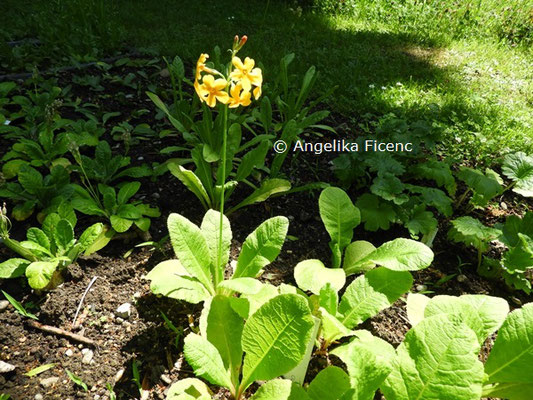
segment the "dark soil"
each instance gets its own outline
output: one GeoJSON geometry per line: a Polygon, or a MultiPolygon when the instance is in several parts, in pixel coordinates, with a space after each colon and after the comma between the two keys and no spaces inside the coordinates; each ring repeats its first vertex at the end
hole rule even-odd
{"type": "MultiPolygon", "coordinates": [[[[66,272],[65,282],[52,292],[37,294],[22,279],[0,282],[0,287],[38,315],[40,322],[83,335],[98,343],[94,348],[29,327],[26,320],[10,306],[0,312],[0,359],[17,366],[13,372],[0,375],[0,391],[9,394],[16,400],[46,399],[110,399],[107,384],[113,387],[118,399],[140,399],[141,395],[133,377],[133,365],[137,365],[140,377],[139,384],[145,392],[145,399],[164,399],[166,389],[176,380],[193,375],[181,352],[183,337],[198,326],[197,320],[201,307],[154,296],[143,276],[159,262],[173,257],[169,244],[164,247],[164,252],[154,251],[147,247],[135,250],[130,257],[122,258],[141,239],[134,239],[129,242],[115,240],[97,255],[81,259],[66,272]],[[76,328],[72,326],[73,318],[83,293],[93,277],[98,277],[84,300],[76,328]],[[124,303],[132,303],[133,310],[130,318],[122,319],[115,315],[117,307],[124,303]],[[33,368],[54,362],[55,367],[33,377],[23,375],[33,368]],[[88,393],[68,379],[67,369],[88,385],[88,393]],[[165,314],[182,333],[178,335],[166,326],[161,313],[165,314]],[[57,381],[49,386],[43,386],[43,379],[57,377],[57,381]],[[82,361],[89,351],[93,352],[92,360],[87,363],[82,361]]],[[[234,239],[232,255],[236,255],[244,239],[264,220],[277,214],[289,217],[291,240],[287,240],[279,257],[266,269],[262,279],[274,283],[293,283],[293,268],[301,260],[315,258],[328,262],[330,258],[329,239],[318,215],[318,192],[303,192],[296,194],[275,198],[235,213],[230,217],[234,239]]],[[[533,299],[521,293],[509,291],[501,281],[484,279],[475,272],[475,253],[446,240],[447,222],[441,220],[441,226],[434,244],[435,260],[430,268],[413,274],[416,280],[412,290],[438,294],[459,295],[469,293],[488,294],[506,298],[514,308],[533,299]]],[[[184,215],[195,223],[199,223],[204,213],[196,198],[173,176],[166,174],[154,180],[144,179],[138,197],[161,209],[162,216],[152,221],[151,234],[157,241],[167,234],[166,220],[169,213],[176,212],[184,215]]],[[[143,89],[118,88],[110,84],[103,93],[123,92],[132,95],[130,102],[117,101],[114,96],[101,96],[85,87],[72,85],[73,95],[95,103],[106,112],[121,111],[123,120],[134,109],[149,108],[142,122],[156,124],[154,107],[146,99],[143,89]]],[[[286,161],[287,173],[294,186],[315,181],[336,182],[328,164],[336,154],[318,155],[301,154],[286,161]]],[[[397,346],[410,328],[403,299],[363,324],[363,328],[397,346]]],[[[170,144],[176,145],[174,137],[160,140],[142,141],[131,148],[130,155],[135,162],[163,162],[165,158],[158,153],[160,149],[170,144]]],[[[377,246],[396,237],[408,237],[407,231],[400,227],[374,233],[364,231],[360,225],[355,232],[355,238],[369,240],[377,246]]],[[[327,363],[342,364],[335,357],[315,356],[311,362],[306,381],[310,381],[327,363]]],[[[329,122],[333,127],[350,128],[351,123],[338,116],[332,116],[329,122]]],[[[505,214],[495,215],[490,209],[480,216],[489,222],[503,221],[505,214]]],[[[11,233],[18,239],[31,222],[18,224],[11,233]]],[[[503,200],[512,211],[519,203],[509,192],[503,200]]],[[[247,189],[237,189],[230,202],[236,202],[248,194],[247,189]]],[[[72,74],[63,74],[58,81],[64,86],[71,82],[72,74]]],[[[152,76],[157,86],[169,84],[155,72],[152,76]]],[[[0,248],[0,261],[11,256],[4,248],[0,248]]],[[[229,394],[221,389],[214,398],[227,399],[229,394]]],[[[11,144],[0,137],[1,153],[11,144]]],[[[113,74],[131,72],[131,68],[123,67],[113,74]]],[[[490,348],[490,342],[484,349],[483,358],[490,348]]]]}

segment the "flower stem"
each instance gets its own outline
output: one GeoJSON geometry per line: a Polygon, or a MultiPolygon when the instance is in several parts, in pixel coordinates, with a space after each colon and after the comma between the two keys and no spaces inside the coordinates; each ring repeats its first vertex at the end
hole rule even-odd
{"type": "Polygon", "coordinates": [[[223,225],[224,211],[225,189],[226,173],[227,133],[228,111],[228,106],[224,104],[223,111],[223,138],[222,153],[221,182],[220,211],[219,231],[217,253],[217,264],[215,267],[215,288],[223,277],[224,271],[222,264],[222,239],[223,225]]]}

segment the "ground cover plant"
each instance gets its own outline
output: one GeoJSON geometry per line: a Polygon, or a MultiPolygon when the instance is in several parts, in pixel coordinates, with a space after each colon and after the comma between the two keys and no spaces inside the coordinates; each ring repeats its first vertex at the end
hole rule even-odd
{"type": "Polygon", "coordinates": [[[165,399],[292,400],[529,399],[533,381],[533,294],[533,152],[531,130],[531,2],[453,2],[281,1],[221,2],[200,5],[194,2],[59,1],[51,3],[6,0],[5,23],[0,29],[0,205],[0,399],[165,399]]]}

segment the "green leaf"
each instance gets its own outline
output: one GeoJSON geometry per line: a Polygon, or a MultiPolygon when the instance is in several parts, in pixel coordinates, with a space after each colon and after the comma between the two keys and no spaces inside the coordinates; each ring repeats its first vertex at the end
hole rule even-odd
{"type": "Polygon", "coordinates": [[[33,314],[28,312],[23,306],[23,305],[7,293],[6,292],[2,290],[2,292],[11,305],[17,310],[17,312],[26,317],[38,320],[38,318],[33,314]]]}
{"type": "Polygon", "coordinates": [[[359,197],[355,204],[361,212],[361,218],[364,223],[365,221],[364,229],[368,231],[376,231],[379,229],[388,230],[390,227],[390,223],[395,221],[396,215],[392,207],[389,203],[381,201],[377,196],[367,193],[366,193],[359,197]]]}
{"type": "Polygon", "coordinates": [[[220,386],[231,388],[232,383],[230,377],[226,371],[222,359],[215,346],[202,337],[191,332],[184,340],[184,352],[186,360],[192,367],[196,375],[205,379],[211,383],[220,386]]]}
{"type": "Polygon", "coordinates": [[[359,210],[355,207],[347,194],[341,188],[329,187],[323,190],[319,198],[319,208],[321,218],[331,238],[330,247],[333,252],[333,263],[332,267],[336,268],[340,267],[342,253],[345,247],[349,245],[353,236],[353,229],[360,224],[361,218],[359,210]]]}
{"type": "Polygon", "coordinates": [[[151,291],[155,294],[186,301],[190,303],[196,304],[205,300],[211,296],[205,287],[188,273],[178,260],[167,260],[156,265],[144,278],[151,281],[150,286],[151,291]]]}
{"type": "Polygon", "coordinates": [[[347,368],[351,386],[353,389],[350,399],[365,400],[373,399],[376,391],[392,370],[394,361],[396,356],[394,348],[390,344],[383,340],[374,336],[366,331],[355,331],[356,337],[348,344],[336,348],[330,353],[339,357],[345,363],[347,368]]]}
{"type": "Polygon", "coordinates": [[[202,283],[209,292],[214,293],[210,268],[211,262],[211,256],[207,242],[200,229],[190,221],[184,217],[175,213],[169,215],[167,223],[171,242],[175,253],[181,263],[188,273],[202,283]]]}
{"type": "Polygon", "coordinates": [[[362,272],[366,272],[375,267],[374,263],[365,259],[366,255],[367,256],[376,250],[375,246],[371,243],[366,241],[354,241],[346,248],[344,258],[343,264],[343,268],[347,275],[354,274],[362,272]]]}
{"type": "Polygon", "coordinates": [[[340,368],[335,366],[328,366],[328,367],[320,371],[309,385],[307,391],[311,400],[339,400],[351,388],[349,376],[340,368]]]}
{"type": "Polygon", "coordinates": [[[130,219],[126,219],[121,217],[117,215],[112,215],[110,218],[111,225],[114,230],[119,233],[121,233],[125,232],[129,230],[133,224],[134,221],[130,219]]]}
{"type": "Polygon", "coordinates": [[[321,321],[321,327],[320,334],[323,339],[322,347],[326,348],[333,342],[341,338],[348,336],[352,336],[354,333],[351,329],[347,328],[336,316],[331,314],[325,308],[321,307],[319,309],[319,313],[321,321]]]}
{"type": "Polygon", "coordinates": [[[207,319],[206,335],[208,341],[212,343],[217,349],[222,359],[225,369],[230,371],[234,387],[238,386],[239,378],[239,373],[242,361],[243,352],[242,348],[241,339],[244,325],[244,321],[232,308],[228,296],[218,295],[212,299],[207,319]]]}
{"type": "Polygon", "coordinates": [[[250,400],[310,400],[304,389],[289,380],[281,379],[276,379],[267,382],[260,387],[252,397],[250,397],[250,400]]]}
{"type": "Polygon", "coordinates": [[[67,369],[65,369],[65,371],[69,378],[77,385],[83,388],[86,392],[88,391],[88,387],[86,383],[80,378],[67,369]]]}
{"type": "Polygon", "coordinates": [[[218,260],[220,223],[220,212],[210,209],[205,213],[200,229],[206,240],[211,256],[211,262],[215,269],[219,268],[223,271],[229,260],[229,255],[232,237],[232,233],[229,221],[227,217],[223,215],[222,224],[222,243],[220,264],[218,260]]]}
{"type": "Polygon", "coordinates": [[[286,373],[298,365],[304,356],[309,342],[314,324],[313,319],[305,298],[294,294],[284,294],[275,297],[263,305],[253,314],[248,319],[243,329],[242,344],[245,355],[241,388],[247,388],[253,381],[272,379],[286,373]]]}
{"type": "Polygon", "coordinates": [[[484,343],[488,336],[497,330],[503,323],[509,311],[509,306],[505,300],[500,298],[482,295],[465,295],[458,297],[444,295],[440,295],[432,298],[427,304],[424,311],[424,316],[429,317],[441,314],[446,314],[451,319],[456,319],[466,325],[476,333],[480,346],[484,343]]]}
{"type": "Polygon", "coordinates": [[[422,178],[434,180],[438,186],[444,186],[449,194],[454,197],[456,190],[456,183],[449,165],[445,162],[434,160],[429,160],[424,163],[419,164],[413,167],[411,171],[415,174],[419,175],[422,178]]]}
{"type": "Polygon", "coordinates": [[[434,207],[443,215],[447,217],[451,216],[453,212],[452,203],[453,203],[452,199],[447,196],[442,190],[434,188],[429,188],[420,186],[410,185],[406,185],[406,188],[412,193],[416,193],[421,194],[422,202],[425,206],[430,206],[434,207]]]}
{"type": "Polygon", "coordinates": [[[496,239],[501,234],[500,230],[484,226],[480,221],[469,216],[463,216],[451,221],[452,227],[448,233],[448,237],[455,242],[461,242],[484,252],[488,250],[490,241],[496,239]]]}
{"type": "Polygon", "coordinates": [[[58,259],[53,261],[40,261],[31,263],[26,269],[25,273],[28,280],[29,285],[34,289],[44,289],[50,282],[54,273],[56,270],[59,263],[58,259]]]}
{"type": "Polygon", "coordinates": [[[416,293],[409,293],[407,297],[406,310],[409,321],[414,328],[417,324],[424,319],[424,314],[426,306],[430,300],[430,298],[422,294],[416,293]]]}
{"type": "Polygon", "coordinates": [[[31,377],[35,376],[52,368],[57,364],[53,363],[49,363],[51,364],[45,364],[38,367],[34,368],[23,375],[30,377],[31,377]]]}
{"type": "Polygon", "coordinates": [[[533,156],[527,154],[523,152],[518,152],[513,154],[508,154],[504,159],[502,167],[502,171],[505,176],[515,182],[522,182],[526,181],[533,180],[533,156]]]}
{"type": "Polygon", "coordinates": [[[485,365],[485,373],[488,374],[488,383],[506,383],[525,384],[529,385],[533,384],[533,370],[530,365],[533,365],[533,303],[527,303],[522,308],[516,310],[509,314],[507,318],[499,330],[498,335],[488,359],[485,365]]]}
{"type": "Polygon", "coordinates": [[[265,221],[248,236],[243,244],[241,252],[238,258],[236,267],[233,278],[246,277],[257,277],[263,268],[274,260],[279,254],[283,245],[288,230],[289,222],[287,218],[278,215],[265,221]]]}
{"type": "Polygon", "coordinates": [[[180,165],[177,165],[173,163],[169,163],[168,166],[169,171],[181,181],[201,202],[203,206],[207,209],[212,205],[207,192],[201,181],[196,174],[192,171],[186,169],[180,165]]]}
{"type": "Polygon", "coordinates": [[[433,260],[434,255],[432,250],[424,244],[410,239],[397,238],[382,245],[373,252],[366,256],[361,262],[371,262],[375,264],[380,265],[392,270],[399,271],[414,271],[423,269],[429,266],[433,260]]]}
{"type": "Polygon", "coordinates": [[[405,225],[409,232],[412,236],[418,235],[420,233],[426,235],[433,231],[437,228],[438,222],[434,217],[432,212],[426,210],[425,204],[421,204],[413,209],[408,221],[405,225]]]}
{"type": "Polygon", "coordinates": [[[346,280],[346,276],[344,270],[336,268],[326,268],[320,260],[314,259],[299,262],[294,269],[294,277],[299,288],[305,291],[310,291],[314,294],[319,295],[322,288],[329,283],[333,289],[337,292],[343,288],[346,280]]]}
{"type": "Polygon", "coordinates": [[[105,216],[105,212],[100,208],[94,200],[78,197],[76,197],[71,200],[71,203],[74,209],[84,214],[88,215],[105,216]]]}
{"type": "Polygon", "coordinates": [[[60,251],[68,250],[71,245],[74,238],[74,234],[73,229],[70,223],[66,219],[61,219],[57,224],[54,233],[54,240],[56,245],[60,251]]]}
{"type": "Polygon", "coordinates": [[[262,288],[263,284],[256,279],[248,277],[240,277],[242,278],[237,278],[225,280],[221,281],[216,288],[221,288],[228,289],[235,292],[245,294],[251,294],[249,295],[257,294],[262,288]]]}
{"type": "Polygon", "coordinates": [[[0,263],[0,279],[6,279],[15,278],[23,275],[26,269],[30,263],[28,260],[19,258],[12,258],[0,263]]]}
{"type": "Polygon", "coordinates": [[[237,205],[230,209],[227,213],[229,214],[243,207],[256,203],[264,201],[270,197],[275,194],[290,191],[291,185],[289,181],[282,179],[275,178],[271,179],[264,180],[259,188],[255,190],[252,194],[247,197],[237,205]]]}
{"type": "Polygon", "coordinates": [[[390,173],[386,173],[382,175],[378,175],[374,180],[370,188],[371,192],[376,195],[388,201],[392,201],[395,205],[400,205],[407,202],[409,200],[408,196],[404,193],[405,185],[401,182],[399,178],[390,173]]]}
{"type": "Polygon", "coordinates": [[[459,179],[465,182],[474,193],[474,195],[471,201],[474,205],[482,207],[486,206],[491,199],[502,192],[502,188],[499,177],[494,171],[487,169],[485,175],[480,171],[466,167],[462,167],[457,175],[459,179]]]}
{"type": "Polygon", "coordinates": [[[130,182],[125,184],[125,185],[121,187],[117,196],[117,201],[119,205],[122,204],[126,204],[126,203],[131,197],[137,193],[141,186],[140,182],[130,182]]]}
{"type": "Polygon", "coordinates": [[[122,218],[127,219],[135,220],[140,218],[142,217],[142,213],[141,212],[137,207],[132,204],[122,204],[120,205],[119,205],[116,211],[116,215],[122,218]]]}
{"type": "Polygon", "coordinates": [[[82,234],[79,239],[78,242],[80,246],[80,252],[86,251],[94,243],[95,243],[98,238],[102,233],[104,231],[104,227],[102,223],[96,223],[87,228],[82,234]]]}
{"type": "Polygon", "coordinates": [[[33,168],[27,165],[24,165],[20,167],[18,175],[18,180],[20,184],[25,190],[31,194],[36,194],[43,186],[43,178],[40,172],[33,168]]]}
{"type": "Polygon", "coordinates": [[[381,387],[382,392],[388,400],[427,400],[431,399],[448,400],[478,400],[481,396],[481,384],[483,380],[483,365],[478,359],[479,344],[475,333],[465,325],[456,321],[452,321],[445,315],[438,315],[423,320],[406,334],[405,339],[397,349],[397,357],[393,370],[381,387]]]}
{"type": "Polygon", "coordinates": [[[327,312],[333,315],[337,315],[338,303],[338,295],[337,291],[332,287],[330,283],[326,283],[321,289],[319,295],[319,302],[320,306],[324,308],[327,312]]]}
{"type": "Polygon", "coordinates": [[[195,378],[186,378],[172,384],[169,389],[167,395],[166,400],[212,400],[212,393],[206,384],[200,380],[195,378]]]}
{"type": "Polygon", "coordinates": [[[413,280],[410,273],[406,271],[395,271],[382,267],[378,267],[355,279],[347,288],[341,300],[339,307],[339,311],[342,315],[341,322],[350,329],[363,322],[367,319],[377,314],[382,310],[390,306],[412,287],[413,280]]]}

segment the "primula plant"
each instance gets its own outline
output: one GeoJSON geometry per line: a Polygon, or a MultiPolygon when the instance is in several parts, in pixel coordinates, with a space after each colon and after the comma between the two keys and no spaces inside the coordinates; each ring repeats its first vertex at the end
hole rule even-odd
{"type": "Polygon", "coordinates": [[[63,204],[58,208],[57,213],[51,213],[44,219],[42,228],[31,227],[27,232],[27,240],[20,242],[9,237],[10,222],[7,216],[5,204],[0,213],[0,242],[23,258],[12,258],[0,264],[0,278],[15,278],[25,274],[31,287],[40,290],[50,290],[62,282],[61,272],[69,265],[76,261],[80,254],[87,251],[103,231],[103,225],[99,223],[93,225],[86,229],[77,240],[73,231],[77,221],[75,213],[70,206],[63,204]]]}

